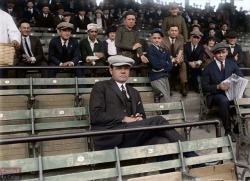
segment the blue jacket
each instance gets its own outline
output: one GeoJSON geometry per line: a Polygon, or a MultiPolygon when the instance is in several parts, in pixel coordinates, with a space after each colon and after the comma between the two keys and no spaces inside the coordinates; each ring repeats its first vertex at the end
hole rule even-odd
{"type": "Polygon", "coordinates": [[[162,52],[153,45],[150,45],[148,49],[147,54],[150,66],[149,77],[151,81],[159,79],[165,77],[167,77],[167,73],[169,73],[172,69],[173,65],[169,54],[165,48],[162,48],[162,52]],[[160,69],[165,69],[162,71],[156,72],[152,70],[162,70],[160,69]]]}

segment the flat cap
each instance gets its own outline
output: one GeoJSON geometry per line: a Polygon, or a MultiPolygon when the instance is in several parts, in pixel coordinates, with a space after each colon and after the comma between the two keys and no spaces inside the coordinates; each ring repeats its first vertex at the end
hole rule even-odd
{"type": "Polygon", "coordinates": [[[70,23],[66,22],[62,22],[57,25],[57,29],[68,29],[66,28],[70,29],[74,29],[74,25],[70,23]]]}
{"type": "Polygon", "coordinates": [[[98,8],[95,12],[95,14],[100,13],[98,14],[103,14],[103,12],[99,9],[98,8]]]}
{"type": "Polygon", "coordinates": [[[88,31],[94,28],[95,29],[97,29],[97,24],[91,23],[87,25],[87,31],[88,31]]]}
{"type": "Polygon", "coordinates": [[[175,2],[169,4],[171,10],[172,9],[179,8],[179,4],[175,2]]]}
{"type": "Polygon", "coordinates": [[[131,58],[121,55],[113,55],[115,56],[110,56],[108,59],[109,65],[118,66],[127,65],[132,66],[134,64],[134,60],[131,58]]]}
{"type": "Polygon", "coordinates": [[[197,36],[201,38],[203,35],[199,30],[195,30],[191,32],[190,31],[190,35],[195,36],[197,36]]]}
{"type": "Polygon", "coordinates": [[[62,13],[62,16],[71,16],[72,14],[70,12],[66,11],[62,13]]]}
{"type": "Polygon", "coordinates": [[[237,38],[238,36],[236,32],[234,31],[232,31],[227,34],[227,38],[237,38]]]}
{"type": "Polygon", "coordinates": [[[228,45],[224,43],[219,43],[215,44],[215,45],[211,50],[211,52],[216,53],[218,51],[223,50],[229,48],[229,45],[228,45]]]}
{"type": "Polygon", "coordinates": [[[151,35],[155,33],[158,33],[162,36],[160,37],[164,37],[164,34],[160,28],[154,28],[150,33],[151,35]]]}

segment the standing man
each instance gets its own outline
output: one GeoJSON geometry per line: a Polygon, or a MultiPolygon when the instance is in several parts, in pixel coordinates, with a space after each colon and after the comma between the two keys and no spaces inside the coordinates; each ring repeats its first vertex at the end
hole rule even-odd
{"type": "Polygon", "coordinates": [[[228,45],[223,43],[218,43],[210,50],[214,53],[215,59],[215,61],[213,61],[204,68],[202,78],[202,87],[204,91],[204,92],[209,93],[207,97],[207,105],[209,109],[213,106],[218,106],[220,109],[220,117],[223,123],[223,124],[225,131],[225,135],[229,135],[232,137],[232,141],[235,142],[235,138],[232,133],[231,129],[230,108],[230,103],[225,93],[225,91],[229,89],[229,84],[225,83],[221,83],[233,74],[233,73],[239,76],[243,77],[242,73],[236,64],[228,59],[226,57],[228,53],[228,45]]]}
{"type": "Polygon", "coordinates": [[[186,23],[184,18],[179,15],[179,7],[177,3],[172,3],[170,6],[170,13],[171,15],[167,17],[163,20],[162,28],[163,32],[167,32],[169,29],[170,25],[177,25],[179,28],[179,32],[180,36],[179,37],[185,41],[183,42],[187,42],[188,40],[188,31],[186,23]]]}
{"type": "MultiPolygon", "coordinates": [[[[21,40],[21,35],[13,20],[13,18],[7,13],[0,9],[0,30],[0,43],[11,43],[17,50],[20,46],[21,40]]],[[[0,69],[0,78],[7,78],[8,76],[8,71],[3,69],[0,69]]]]}
{"type": "MultiPolygon", "coordinates": [[[[105,58],[103,45],[102,41],[98,40],[97,37],[98,32],[97,25],[98,24],[91,23],[87,25],[87,31],[88,37],[80,41],[80,45],[81,59],[83,63],[84,66],[104,66],[105,64],[105,58]]],[[[106,70],[104,69],[100,69],[94,70],[96,69],[85,69],[84,74],[87,77],[96,76],[101,77],[105,76],[106,72],[106,70]]]]}
{"type": "Polygon", "coordinates": [[[200,67],[201,63],[202,63],[204,50],[204,46],[200,44],[199,43],[203,34],[199,31],[195,30],[190,33],[190,39],[191,41],[184,44],[184,62],[186,63],[187,69],[187,73],[189,85],[190,86],[194,89],[195,92],[199,93],[199,90],[197,77],[200,76],[201,76],[202,71],[200,67]]]}
{"type": "Polygon", "coordinates": [[[187,74],[186,65],[184,61],[183,60],[183,44],[184,44],[183,40],[177,38],[179,34],[179,27],[176,25],[171,25],[169,28],[169,30],[167,32],[168,35],[163,39],[163,45],[170,53],[170,57],[174,65],[172,71],[171,70],[170,85],[172,87],[174,87],[176,83],[176,77],[178,77],[179,75],[181,85],[180,92],[183,96],[187,96],[187,74]]]}
{"type": "Polygon", "coordinates": [[[132,58],[133,59],[137,62],[135,62],[136,65],[140,64],[138,57],[139,55],[139,59],[144,63],[146,63],[149,61],[148,60],[143,54],[142,46],[140,42],[139,36],[139,32],[135,29],[135,25],[136,15],[133,11],[127,11],[124,15],[123,17],[124,25],[117,28],[115,43],[116,47],[120,48],[121,52],[121,55],[132,58]]]}
{"type": "MultiPolygon", "coordinates": [[[[90,106],[89,108],[90,112],[91,126],[92,130],[101,130],[120,129],[138,127],[146,126],[165,125],[169,123],[162,117],[158,116],[152,117],[147,119],[143,107],[139,92],[125,83],[129,79],[130,68],[134,62],[133,59],[119,55],[109,57],[108,61],[110,65],[109,71],[112,76],[111,80],[101,81],[97,82],[93,87],[90,97],[90,106]]],[[[150,131],[130,133],[123,133],[116,135],[112,135],[98,136],[93,138],[94,142],[95,150],[112,149],[116,146],[120,148],[138,146],[144,145],[150,141],[150,144],[157,144],[171,142],[176,142],[180,139],[182,141],[186,139],[180,135],[175,129],[164,131],[150,131]]],[[[172,158],[166,156],[162,156],[157,159],[159,161],[167,160],[172,158]]],[[[193,152],[188,152],[183,155],[189,157],[197,155],[193,152]]],[[[169,170],[162,170],[161,173],[165,172],[174,171],[174,169],[169,170]]]]}
{"type": "MultiPolygon", "coordinates": [[[[29,20],[22,20],[19,24],[19,30],[21,33],[21,40],[22,40],[20,49],[17,50],[16,53],[18,60],[16,66],[47,66],[46,60],[43,53],[42,45],[39,38],[32,36],[30,36],[30,32],[31,28],[30,25],[29,20]]],[[[21,70],[17,70],[17,77],[20,78],[24,78],[26,73],[26,70],[25,70],[19,69],[21,70]]],[[[45,79],[48,75],[47,70],[43,69],[41,71],[41,77],[45,79]]]]}
{"type": "MultiPolygon", "coordinates": [[[[59,36],[55,37],[50,41],[49,48],[49,66],[59,66],[63,67],[74,66],[80,66],[79,62],[80,58],[80,53],[78,41],[72,37],[71,38],[71,33],[73,29],[73,24],[71,24],[67,22],[63,22],[57,25],[57,29],[59,33],[59,36]]],[[[49,78],[53,78],[57,76],[55,75],[61,70],[59,69],[50,69],[49,74],[49,78]]],[[[80,69],[73,69],[73,74],[74,72],[75,77],[82,77],[82,70],[80,69]]]]}

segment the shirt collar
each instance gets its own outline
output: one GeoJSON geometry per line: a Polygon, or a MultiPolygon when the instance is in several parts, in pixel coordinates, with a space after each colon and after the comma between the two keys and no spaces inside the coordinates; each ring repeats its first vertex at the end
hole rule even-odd
{"type": "Polygon", "coordinates": [[[89,35],[88,38],[89,43],[95,43],[93,44],[98,43],[97,39],[96,38],[94,42],[90,40],[89,35]]]}
{"type": "Polygon", "coordinates": [[[126,89],[126,83],[120,83],[115,81],[121,91],[121,87],[123,84],[125,91],[126,89]]]}
{"type": "Polygon", "coordinates": [[[68,44],[69,40],[66,40],[66,41],[61,38],[60,37],[61,43],[63,46],[65,41],[66,43],[66,47],[68,44]]]}

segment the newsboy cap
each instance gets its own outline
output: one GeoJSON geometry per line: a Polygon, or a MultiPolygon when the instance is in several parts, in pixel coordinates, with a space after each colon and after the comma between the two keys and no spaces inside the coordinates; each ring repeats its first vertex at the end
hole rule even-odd
{"type": "Polygon", "coordinates": [[[68,29],[66,28],[70,29],[74,29],[74,25],[70,23],[66,22],[62,22],[57,25],[57,29],[68,29]]]}
{"type": "Polygon", "coordinates": [[[87,31],[91,30],[93,28],[97,29],[97,24],[91,23],[87,25],[87,31]]]}
{"type": "Polygon", "coordinates": [[[232,31],[227,34],[227,38],[237,38],[238,36],[236,32],[234,31],[232,31]]]}
{"type": "Polygon", "coordinates": [[[118,66],[127,65],[132,66],[134,64],[134,60],[131,58],[121,55],[113,55],[115,56],[110,56],[108,59],[109,65],[118,66]]]}
{"type": "Polygon", "coordinates": [[[216,44],[215,45],[211,50],[211,52],[216,53],[218,51],[226,49],[230,46],[224,43],[218,43],[216,44]]]}
{"type": "Polygon", "coordinates": [[[72,14],[70,12],[66,11],[62,13],[62,16],[71,16],[72,14]]]}
{"type": "Polygon", "coordinates": [[[195,30],[189,33],[191,34],[189,35],[193,36],[197,36],[201,38],[203,35],[199,30],[195,30]]]}
{"type": "Polygon", "coordinates": [[[102,15],[104,13],[99,9],[98,8],[95,12],[96,15],[98,13],[102,15]]]}
{"type": "Polygon", "coordinates": [[[171,10],[172,9],[179,8],[179,4],[175,2],[169,4],[171,10]]]}
{"type": "Polygon", "coordinates": [[[164,37],[164,35],[161,29],[159,28],[154,28],[150,33],[152,36],[154,33],[158,33],[162,36],[160,37],[164,37]]]}

